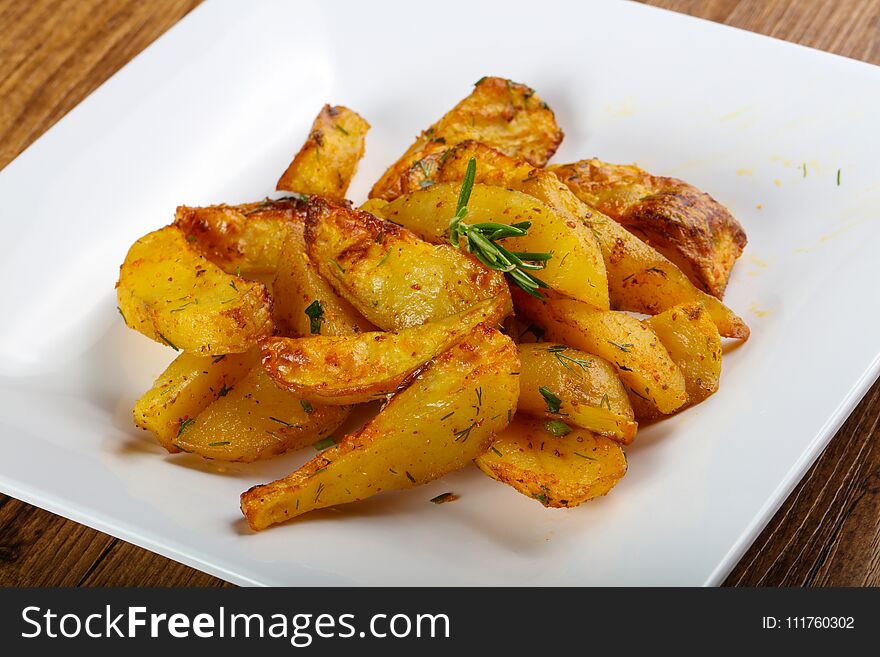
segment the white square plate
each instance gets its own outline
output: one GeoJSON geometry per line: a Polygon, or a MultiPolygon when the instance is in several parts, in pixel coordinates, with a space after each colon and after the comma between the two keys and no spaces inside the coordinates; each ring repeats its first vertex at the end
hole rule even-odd
{"type": "Polygon", "coordinates": [[[627,3],[541,2],[452,0],[437,12],[409,2],[215,2],[201,6],[80,105],[0,174],[5,252],[0,277],[9,283],[0,330],[0,491],[239,584],[397,584],[416,585],[719,584],[874,380],[880,368],[880,297],[875,286],[880,238],[880,129],[880,68],[682,16],[627,3]],[[530,83],[555,109],[567,136],[555,162],[595,155],[687,179],[728,205],[745,226],[751,241],[730,282],[727,302],[752,325],[752,339],[726,355],[721,390],[704,404],[642,432],[630,452],[630,472],[610,496],[574,510],[551,511],[469,468],[425,487],[319,513],[256,535],[247,531],[238,510],[239,492],[293,470],[307,455],[292,455],[259,465],[223,465],[169,455],[131,424],[130,407],[174,354],[124,327],[115,310],[116,269],[135,238],[170,221],[176,205],[250,201],[269,194],[323,102],[345,103],[374,124],[351,197],[362,201],[370,184],[422,129],[451,107],[485,73],[530,83]],[[448,489],[462,496],[456,503],[435,507],[428,499],[448,489]]]}

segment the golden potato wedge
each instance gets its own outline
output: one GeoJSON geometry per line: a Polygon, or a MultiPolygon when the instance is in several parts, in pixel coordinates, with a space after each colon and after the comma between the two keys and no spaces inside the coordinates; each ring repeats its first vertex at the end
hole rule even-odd
{"type": "Polygon", "coordinates": [[[564,436],[560,430],[551,431],[547,429],[547,422],[517,415],[509,426],[499,435],[488,451],[475,460],[476,465],[489,476],[540,502],[546,507],[575,507],[588,500],[607,494],[626,473],[627,465],[625,453],[618,443],[582,428],[572,428],[564,436]]]}
{"type": "MultiPolygon", "coordinates": [[[[723,337],[748,339],[749,327],[718,299],[696,288],[682,271],[660,253],[630,233],[618,223],[582,202],[550,171],[534,168],[484,145],[465,141],[447,152],[436,153],[422,160],[419,171],[423,168],[434,182],[459,181],[463,178],[468,160],[474,156],[477,161],[476,182],[515,189],[534,197],[567,216],[573,231],[590,230],[597,238],[605,263],[612,308],[654,315],[681,303],[702,302],[723,337]]],[[[399,194],[414,191],[420,187],[402,183],[398,188],[399,194]]]]}
{"type": "Polygon", "coordinates": [[[344,406],[313,405],[278,387],[260,366],[255,366],[226,394],[212,403],[194,418],[183,422],[172,444],[180,450],[216,460],[248,462],[271,457],[290,450],[300,449],[326,437],[338,428],[351,410],[344,406]]]}
{"type": "Polygon", "coordinates": [[[117,289],[119,308],[127,325],[149,337],[177,349],[202,355],[218,355],[244,352],[256,343],[258,339],[272,333],[273,327],[270,298],[264,285],[227,274],[196,251],[177,227],[169,226],[142,237],[131,247],[121,268],[117,289]]]}
{"type": "Polygon", "coordinates": [[[309,194],[318,194],[337,200],[343,200],[364,151],[365,137],[371,125],[348,107],[325,105],[315,119],[307,140],[278,181],[276,188],[280,190],[309,194]]]}
{"type": "Polygon", "coordinates": [[[517,290],[513,290],[516,309],[531,321],[543,327],[547,338],[576,348],[604,359],[615,366],[618,375],[627,389],[627,393],[650,403],[662,413],[668,414],[682,407],[688,400],[684,376],[658,337],[648,325],[627,313],[615,311],[597,311],[577,301],[558,298],[542,301],[517,290]]]}
{"type": "Polygon", "coordinates": [[[684,375],[690,406],[699,403],[718,390],[722,363],[722,346],[720,336],[716,327],[701,304],[682,304],[643,321],[654,331],[684,375]]]}
{"type": "Polygon", "coordinates": [[[183,353],[178,356],[155,381],[151,389],[138,399],[133,409],[134,421],[137,426],[153,433],[163,447],[173,453],[180,451],[172,444],[178,435],[182,423],[197,416],[214,400],[224,396],[259,362],[259,351],[255,348],[243,353],[212,357],[183,353]]]}
{"type": "Polygon", "coordinates": [[[259,530],[315,509],[357,501],[386,490],[404,489],[428,482],[464,466],[487,449],[515,412],[519,385],[515,374],[519,367],[516,348],[510,339],[493,329],[480,324],[467,339],[437,357],[401,392],[395,395],[379,414],[360,431],[350,435],[283,479],[250,489],[241,496],[241,509],[251,528],[259,530]]]}
{"type": "Polygon", "coordinates": [[[246,277],[275,274],[288,227],[291,223],[302,224],[305,216],[308,199],[304,195],[235,206],[221,205],[202,207],[192,207],[182,206],[177,209],[175,224],[202,255],[229,274],[236,274],[246,277]]]}
{"type": "MultiPolygon", "coordinates": [[[[595,236],[589,231],[572,230],[568,225],[568,219],[532,196],[499,187],[477,184],[472,187],[466,220],[469,225],[490,222],[508,225],[526,221],[531,223],[527,236],[504,239],[504,247],[513,252],[554,253],[539,274],[540,278],[554,290],[600,309],[609,309],[608,285],[604,261],[595,236]]],[[[379,216],[404,226],[431,243],[448,243],[450,219],[455,215],[460,187],[459,183],[438,183],[416,192],[402,196],[382,207],[377,204],[370,204],[379,216]]]]}
{"type": "Polygon", "coordinates": [[[563,133],[556,122],[553,112],[529,87],[499,77],[484,77],[476,83],[473,92],[422,134],[395,164],[390,167],[370,192],[370,197],[392,199],[399,195],[401,186],[410,173],[418,175],[418,161],[427,154],[444,150],[462,141],[473,140],[486,144],[505,154],[524,160],[537,167],[544,166],[562,141],[563,133]]]}
{"type": "Polygon", "coordinates": [[[470,309],[444,319],[395,332],[371,332],[348,336],[316,336],[294,339],[280,337],[268,338],[261,342],[262,366],[278,385],[311,402],[338,405],[364,403],[404,387],[408,378],[428,361],[469,335],[477,324],[497,325],[506,309],[504,299],[500,297],[477,304],[470,309]]]}
{"type": "Polygon", "coordinates": [[[321,275],[306,253],[303,222],[295,222],[289,226],[286,239],[283,245],[273,286],[273,307],[275,322],[281,335],[292,337],[302,337],[310,335],[338,336],[375,330],[375,326],[369,322],[347,301],[338,295],[331,286],[321,275]]]}
{"type": "Polygon", "coordinates": [[[595,158],[569,164],[547,167],[557,175],[579,199],[613,219],[668,258],[685,273],[694,285],[719,299],[723,298],[729,276],[747,241],[745,231],[732,214],[712,197],[686,182],[674,178],[654,176],[635,166],[613,165],[595,158]]]}
{"type": "Polygon", "coordinates": [[[503,275],[487,268],[469,254],[448,245],[431,245],[404,228],[366,213],[316,199],[310,206],[306,223],[305,238],[309,257],[337,292],[354,306],[364,317],[383,330],[399,330],[447,317],[485,300],[509,294],[503,275]]]}
{"type": "Polygon", "coordinates": [[[564,421],[568,425],[581,427],[606,436],[625,444],[631,443],[636,434],[637,427],[628,395],[613,366],[603,359],[559,343],[540,343],[520,344],[518,348],[521,362],[519,412],[528,415],[564,421]]]}

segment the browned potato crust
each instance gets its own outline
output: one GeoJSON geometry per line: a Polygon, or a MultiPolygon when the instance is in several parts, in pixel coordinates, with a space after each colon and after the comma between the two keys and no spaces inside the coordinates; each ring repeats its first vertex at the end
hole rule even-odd
{"type": "Polygon", "coordinates": [[[674,178],[654,176],[635,166],[613,165],[595,158],[570,164],[548,166],[580,200],[610,217],[664,255],[681,269],[696,286],[720,299],[724,294],[731,271],[747,242],[745,231],[732,214],[712,197],[686,182],[674,178]]]}
{"type": "Polygon", "coordinates": [[[176,349],[203,355],[219,355],[247,351],[260,338],[273,333],[271,300],[264,285],[227,274],[196,251],[180,229],[172,225],[146,235],[132,245],[120,270],[117,292],[119,308],[127,325],[158,342],[164,343],[176,349]]]}
{"type": "Polygon", "coordinates": [[[258,365],[194,418],[182,424],[173,443],[177,449],[208,458],[227,461],[246,462],[269,458],[288,451],[304,448],[326,437],[336,429],[348,415],[350,407],[309,404],[275,385],[262,368],[258,365]]]}
{"type": "Polygon", "coordinates": [[[337,292],[351,303],[364,317],[383,330],[398,330],[447,317],[487,299],[508,296],[507,285],[502,274],[487,268],[469,254],[447,245],[431,245],[408,230],[367,213],[326,202],[311,203],[306,224],[305,237],[309,257],[337,292]]]}
{"type": "Polygon", "coordinates": [[[304,222],[298,220],[289,226],[282,248],[273,285],[273,308],[276,325],[281,336],[300,337],[317,334],[329,336],[336,336],[375,330],[375,326],[368,321],[347,301],[338,295],[330,284],[323,278],[315,265],[307,256],[304,235],[304,222]],[[320,313],[320,321],[314,322],[306,311],[316,303],[320,313]]]}
{"type": "Polygon", "coordinates": [[[293,223],[302,224],[306,213],[307,197],[287,197],[276,201],[268,200],[236,206],[220,205],[201,207],[181,206],[177,208],[175,224],[204,256],[229,274],[238,273],[244,276],[275,274],[288,226],[293,223]]]}
{"type": "Polygon", "coordinates": [[[619,445],[610,439],[573,426],[569,434],[558,436],[547,430],[545,421],[517,415],[512,423],[498,437],[487,452],[475,459],[476,465],[489,476],[512,487],[522,494],[537,500],[547,507],[575,507],[588,500],[607,494],[626,473],[627,463],[625,454],[619,445]]]}
{"type": "Polygon", "coordinates": [[[506,427],[515,410],[518,391],[516,372],[519,366],[516,348],[510,339],[485,325],[479,325],[467,339],[437,357],[401,392],[395,395],[376,417],[358,432],[347,436],[337,445],[328,449],[283,479],[247,490],[241,497],[241,509],[251,528],[259,530],[315,509],[361,500],[386,490],[405,489],[431,481],[460,468],[487,450],[500,431],[506,427]]]}
{"type": "Polygon", "coordinates": [[[318,194],[337,200],[343,200],[357,168],[359,160],[363,157],[365,138],[370,127],[369,123],[353,111],[343,106],[325,105],[315,119],[307,140],[278,181],[275,189],[310,194],[318,194]]]}
{"type": "MultiPolygon", "coordinates": [[[[684,376],[688,398],[687,407],[700,403],[718,390],[722,363],[722,347],[720,335],[703,307],[699,304],[682,304],[657,315],[644,320],[657,335],[684,376]]],[[[643,420],[657,419],[660,415],[651,407],[637,398],[634,402],[638,417],[643,420]]]]}
{"type": "Polygon", "coordinates": [[[483,302],[452,317],[395,332],[371,332],[345,336],[316,336],[294,339],[280,337],[268,338],[261,342],[262,365],[276,384],[311,402],[336,405],[363,403],[396,391],[405,385],[407,379],[428,361],[469,335],[478,323],[497,324],[506,310],[504,300],[500,298],[483,302]]]}
{"type": "Polygon", "coordinates": [[[609,437],[625,444],[631,443],[637,431],[637,425],[628,395],[613,366],[605,360],[557,342],[544,342],[518,345],[521,362],[519,412],[547,419],[560,419],[573,426],[578,426],[609,437]]]}
{"type": "Polygon", "coordinates": [[[151,432],[166,450],[175,454],[179,449],[173,444],[180,431],[181,425],[199,414],[215,400],[227,394],[259,361],[259,351],[255,348],[243,353],[212,357],[181,353],[156,380],[151,388],[138,399],[133,409],[135,425],[151,432]]]}
{"type": "MultiPolygon", "coordinates": [[[[567,216],[571,230],[590,230],[599,242],[605,263],[612,308],[654,315],[680,303],[702,302],[723,336],[747,339],[750,331],[744,321],[717,299],[695,287],[681,270],[660,253],[630,233],[619,224],[581,201],[550,171],[534,168],[477,142],[464,142],[448,151],[432,155],[423,162],[427,176],[434,181],[461,181],[469,159],[473,156],[477,161],[476,182],[515,189],[535,197],[567,216]]],[[[400,194],[414,191],[421,186],[417,180],[400,185],[400,194]]]]}
{"type": "Polygon", "coordinates": [[[627,313],[616,311],[597,311],[582,303],[570,299],[554,298],[541,301],[515,288],[513,292],[517,311],[534,323],[543,327],[548,338],[600,357],[612,364],[632,399],[644,401],[662,413],[669,414],[683,406],[688,400],[684,375],[650,326],[627,313]]]}
{"type": "Polygon", "coordinates": [[[486,144],[508,155],[516,157],[538,167],[544,166],[562,141],[563,133],[556,122],[553,112],[529,87],[498,77],[484,77],[476,83],[474,91],[423,133],[395,164],[390,167],[370,192],[370,197],[393,199],[400,195],[404,180],[410,171],[418,168],[417,162],[426,155],[440,151],[466,140],[475,140],[486,144]]]}

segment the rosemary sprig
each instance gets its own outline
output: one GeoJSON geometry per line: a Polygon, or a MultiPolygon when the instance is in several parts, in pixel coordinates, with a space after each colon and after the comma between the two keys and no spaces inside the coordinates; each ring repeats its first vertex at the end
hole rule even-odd
{"type": "Polygon", "coordinates": [[[460,249],[460,239],[464,237],[467,250],[485,265],[491,269],[504,272],[508,278],[530,295],[540,299],[544,298],[538,290],[548,288],[548,284],[528,272],[543,269],[552,257],[552,253],[511,252],[499,244],[500,240],[511,237],[521,237],[527,235],[531,222],[526,221],[508,225],[491,222],[486,222],[470,225],[464,222],[468,212],[467,206],[474,183],[476,172],[476,159],[470,157],[460,191],[455,215],[450,222],[449,229],[450,244],[460,249]]]}

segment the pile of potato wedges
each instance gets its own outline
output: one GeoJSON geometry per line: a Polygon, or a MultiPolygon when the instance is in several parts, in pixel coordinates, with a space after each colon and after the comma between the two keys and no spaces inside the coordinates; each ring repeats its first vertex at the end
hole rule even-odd
{"type": "Polygon", "coordinates": [[[284,196],[239,206],[178,207],[174,222],[139,239],[128,251],[117,282],[118,306],[126,325],[180,353],[134,406],[135,425],[151,432],[165,449],[219,460],[248,462],[314,446],[316,456],[288,476],[243,492],[240,509],[256,531],[320,508],[357,501],[384,491],[416,487],[474,463],[482,472],[549,507],[572,507],[610,491],[628,470],[624,447],[636,439],[639,423],[652,422],[703,401],[719,388],[723,338],[746,340],[750,329],[721,300],[732,268],[747,241],[740,224],[719,202],[684,182],[593,159],[569,164],[547,165],[564,136],[551,109],[529,86],[487,76],[457,105],[423,133],[374,185],[367,201],[357,208],[345,196],[363,153],[369,124],[349,108],[324,106],[304,144],[276,184],[284,196]],[[468,223],[529,227],[499,244],[516,253],[543,253],[539,294],[529,293],[450,235],[450,221],[460,212],[465,184],[468,223]],[[379,411],[356,432],[337,435],[354,405],[374,403],[379,411]]]}

